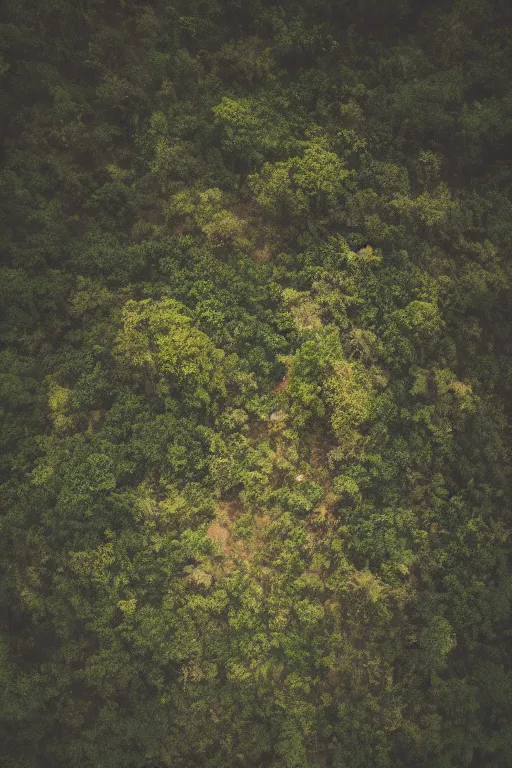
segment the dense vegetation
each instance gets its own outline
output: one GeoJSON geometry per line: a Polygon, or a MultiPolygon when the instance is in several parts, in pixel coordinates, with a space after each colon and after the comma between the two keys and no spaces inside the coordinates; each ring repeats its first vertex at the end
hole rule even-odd
{"type": "Polygon", "coordinates": [[[4,0],[0,32],[1,114],[1,415],[0,750],[7,768],[509,768],[512,754],[511,500],[512,292],[512,14],[505,0],[341,0],[80,0],[4,0]]]}

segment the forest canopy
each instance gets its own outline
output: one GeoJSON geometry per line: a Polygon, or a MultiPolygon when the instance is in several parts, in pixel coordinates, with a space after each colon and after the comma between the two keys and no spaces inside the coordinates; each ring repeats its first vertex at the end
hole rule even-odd
{"type": "Polygon", "coordinates": [[[512,751],[511,404],[512,400],[512,12],[506,0],[282,0],[277,5],[266,0],[4,0],[0,29],[0,509],[0,753],[7,768],[510,768],[512,751]]]}

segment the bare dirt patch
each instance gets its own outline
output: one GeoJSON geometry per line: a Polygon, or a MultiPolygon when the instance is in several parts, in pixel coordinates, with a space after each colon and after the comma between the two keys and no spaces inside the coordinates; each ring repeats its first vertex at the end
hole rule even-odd
{"type": "Polygon", "coordinates": [[[265,243],[262,247],[257,249],[254,253],[254,257],[255,261],[260,262],[258,263],[266,262],[270,259],[271,255],[271,248],[269,244],[265,243]]]}
{"type": "Polygon", "coordinates": [[[226,552],[228,548],[228,544],[230,537],[230,533],[229,529],[220,523],[215,519],[209,526],[207,530],[207,534],[210,539],[221,546],[226,552]]]}

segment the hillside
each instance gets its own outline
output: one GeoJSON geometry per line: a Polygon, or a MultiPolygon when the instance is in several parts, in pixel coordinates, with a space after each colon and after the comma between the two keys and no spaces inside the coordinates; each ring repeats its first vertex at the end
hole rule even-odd
{"type": "Polygon", "coordinates": [[[262,0],[4,0],[0,32],[0,252],[0,751],[6,768],[510,768],[512,749],[511,405],[512,401],[512,13],[504,0],[282,0],[278,5],[262,0]]]}

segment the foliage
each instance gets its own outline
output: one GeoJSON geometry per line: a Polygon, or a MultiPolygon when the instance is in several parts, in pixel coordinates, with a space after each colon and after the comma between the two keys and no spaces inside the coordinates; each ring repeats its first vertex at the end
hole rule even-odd
{"type": "Polygon", "coordinates": [[[4,763],[15,768],[508,768],[512,751],[511,568],[511,228],[512,29],[509,7],[501,0],[301,2],[151,0],[147,3],[5,0],[0,28],[0,63],[2,132],[0,182],[0,735],[4,763]]]}

